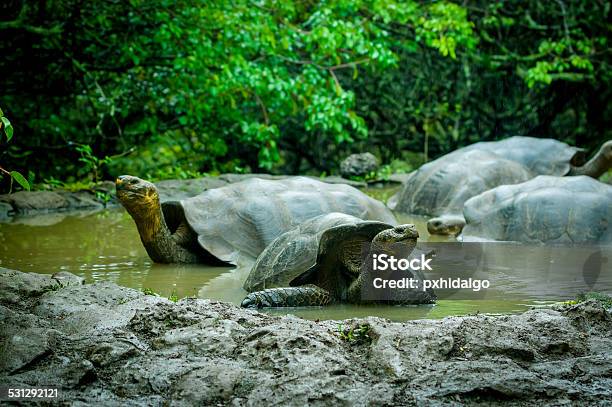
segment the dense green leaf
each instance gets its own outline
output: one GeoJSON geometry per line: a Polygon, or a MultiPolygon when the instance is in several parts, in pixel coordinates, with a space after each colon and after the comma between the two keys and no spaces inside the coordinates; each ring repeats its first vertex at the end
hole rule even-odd
{"type": "Polygon", "coordinates": [[[11,171],[10,174],[11,177],[25,189],[29,191],[30,190],[30,186],[27,180],[26,179],[23,175],[16,171],[11,171]]]}
{"type": "Polygon", "coordinates": [[[7,139],[7,141],[10,141],[13,136],[13,129],[12,125],[9,120],[9,119],[4,116],[0,116],[0,120],[2,121],[4,129],[7,139]]]}
{"type": "Polygon", "coordinates": [[[611,137],[610,88],[609,7],[605,3],[582,0],[551,4],[542,0],[477,2],[372,0],[335,1],[238,1],[167,0],[92,2],[27,0],[15,3],[9,13],[22,16],[26,26],[1,30],[3,107],[10,108],[10,119],[19,125],[19,132],[1,158],[4,168],[33,170],[39,179],[101,179],[124,173],[159,178],[223,171],[336,172],[341,158],[352,152],[371,150],[387,163],[400,158],[412,165],[474,141],[495,139],[515,134],[554,137],[591,149],[611,137]]]}

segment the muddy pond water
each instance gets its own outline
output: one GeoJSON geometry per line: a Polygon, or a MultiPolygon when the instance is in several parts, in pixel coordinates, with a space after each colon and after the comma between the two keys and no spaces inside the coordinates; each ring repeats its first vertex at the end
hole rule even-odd
{"type": "MultiPolygon", "coordinates": [[[[242,284],[249,271],[248,267],[229,268],[198,265],[164,265],[152,263],[143,248],[133,221],[123,209],[116,208],[94,213],[54,214],[15,219],[10,223],[0,223],[0,266],[27,272],[48,273],[67,271],[84,277],[88,282],[109,281],[139,290],[150,289],[162,296],[197,297],[223,300],[239,304],[245,295],[242,284]]],[[[483,271],[491,282],[490,288],[471,295],[463,291],[460,295],[446,294],[435,306],[373,306],[339,305],[323,307],[269,310],[273,314],[292,314],[311,319],[342,319],[372,315],[399,321],[424,318],[437,318],[474,313],[510,313],[523,311],[530,306],[543,305],[572,298],[581,291],[612,291],[612,246],[567,247],[498,243],[487,245],[487,261],[483,271]],[[586,276],[579,265],[589,261],[601,263],[595,276],[586,276]],[[556,264],[575,264],[579,266],[558,268],[556,264]]],[[[428,236],[425,225],[425,219],[398,215],[398,220],[404,223],[416,223],[423,242],[451,240],[428,236]]],[[[385,199],[389,191],[374,191],[370,194],[385,199]]],[[[447,268],[462,269],[470,266],[458,264],[448,264],[447,268]]]]}

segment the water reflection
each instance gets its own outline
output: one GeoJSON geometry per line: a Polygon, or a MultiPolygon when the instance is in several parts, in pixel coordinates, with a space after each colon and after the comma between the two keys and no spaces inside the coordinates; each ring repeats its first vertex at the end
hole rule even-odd
{"type": "Polygon", "coordinates": [[[60,271],[66,271],[85,277],[87,282],[102,281],[111,281],[121,285],[139,289],[149,288],[165,296],[175,294],[181,297],[197,295],[199,288],[210,280],[230,270],[230,268],[209,267],[201,265],[164,265],[152,263],[141,244],[139,236],[131,218],[123,210],[114,209],[106,211],[93,213],[82,213],[66,215],[45,215],[38,217],[18,219],[8,224],[0,224],[0,265],[7,268],[42,273],[54,273],[60,271]]]}

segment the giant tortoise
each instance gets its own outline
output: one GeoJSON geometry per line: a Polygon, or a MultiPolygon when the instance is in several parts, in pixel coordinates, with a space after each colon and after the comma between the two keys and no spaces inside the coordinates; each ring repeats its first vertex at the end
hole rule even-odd
{"type": "MultiPolygon", "coordinates": [[[[244,288],[251,293],[242,301],[242,306],[251,308],[326,305],[334,302],[410,304],[425,304],[435,302],[435,296],[431,290],[405,288],[375,292],[374,288],[368,286],[373,276],[369,260],[373,254],[391,253],[397,258],[408,258],[417,244],[418,233],[413,225],[394,226],[380,221],[365,221],[347,214],[332,213],[313,218],[278,237],[261,253],[244,284],[244,288]]],[[[409,272],[414,280],[422,283],[424,277],[421,271],[401,271],[404,276],[409,272]]]]}
{"type": "Polygon", "coordinates": [[[179,201],[160,202],[156,185],[133,176],[118,177],[116,182],[117,196],[134,220],[145,248],[153,261],[163,263],[203,263],[214,264],[229,263],[236,264],[237,258],[245,256],[253,260],[278,236],[308,219],[327,213],[340,212],[364,219],[396,224],[394,216],[382,203],[347,185],[329,184],[305,177],[295,177],[278,180],[268,180],[253,178],[219,188],[208,190],[197,196],[179,201]]]}
{"type": "Polygon", "coordinates": [[[462,213],[464,201],[497,186],[520,183],[539,175],[563,176],[568,175],[586,175],[597,177],[612,166],[612,141],[606,142],[592,159],[585,164],[584,151],[556,140],[527,137],[512,137],[504,140],[493,142],[481,142],[462,148],[424,165],[410,175],[403,184],[401,190],[388,201],[390,208],[401,212],[432,217],[428,222],[428,232],[435,234],[458,234],[465,223],[462,213]]]}
{"type": "Polygon", "coordinates": [[[565,177],[539,176],[524,183],[499,186],[470,199],[465,203],[464,212],[467,223],[463,231],[464,238],[474,237],[505,241],[515,241],[541,243],[612,243],[612,186],[598,181],[588,176],[571,176],[565,177]]]}

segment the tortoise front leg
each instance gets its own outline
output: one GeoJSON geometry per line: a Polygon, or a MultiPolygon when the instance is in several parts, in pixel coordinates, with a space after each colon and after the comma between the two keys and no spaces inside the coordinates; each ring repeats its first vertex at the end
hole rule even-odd
{"type": "Polygon", "coordinates": [[[241,306],[247,308],[291,307],[308,306],[318,306],[327,305],[332,302],[332,296],[328,291],[314,285],[308,285],[306,286],[279,288],[273,288],[251,293],[242,301],[241,306]]]}

